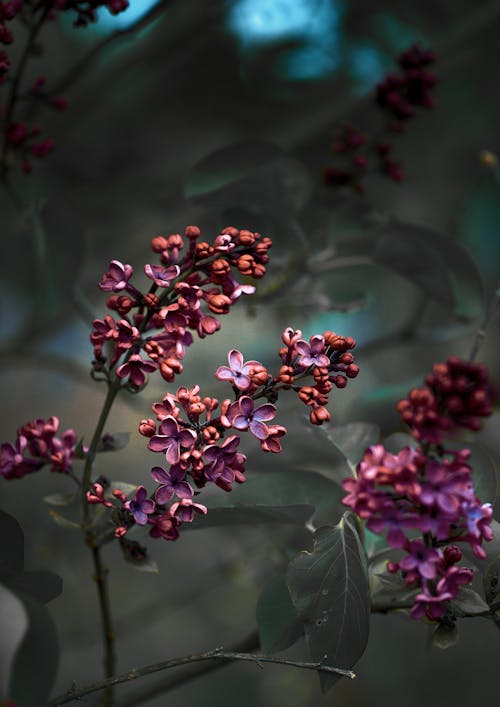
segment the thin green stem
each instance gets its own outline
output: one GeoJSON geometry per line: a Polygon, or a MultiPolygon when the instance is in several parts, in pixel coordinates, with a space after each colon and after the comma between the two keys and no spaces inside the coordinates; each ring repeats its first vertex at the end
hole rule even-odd
{"type": "MultiPolygon", "coordinates": [[[[116,667],[116,659],[114,645],[115,636],[113,626],[110,601],[107,580],[108,569],[102,564],[101,552],[100,548],[95,545],[91,546],[94,568],[94,580],[97,585],[100,609],[103,640],[105,648],[104,661],[105,677],[110,678],[114,675],[116,667]]],[[[113,690],[112,685],[106,687],[103,701],[103,705],[111,705],[113,698],[113,690]]]]}

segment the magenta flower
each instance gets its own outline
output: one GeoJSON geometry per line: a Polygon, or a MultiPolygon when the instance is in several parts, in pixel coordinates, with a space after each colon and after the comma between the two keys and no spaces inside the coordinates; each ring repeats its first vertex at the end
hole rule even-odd
{"type": "Polygon", "coordinates": [[[422,540],[417,539],[409,542],[407,550],[410,554],[406,556],[400,561],[399,565],[402,570],[406,572],[417,571],[424,579],[433,579],[436,575],[437,569],[443,561],[442,553],[438,550],[426,547],[422,540]]]}
{"type": "Polygon", "coordinates": [[[127,510],[133,514],[135,522],[139,525],[146,525],[148,518],[147,516],[153,513],[155,509],[155,502],[147,498],[147,492],[144,486],[139,486],[136,490],[134,499],[128,501],[123,505],[127,510]]]}
{"type": "Polygon", "coordinates": [[[236,435],[231,435],[221,446],[215,445],[211,445],[205,448],[203,454],[208,463],[204,468],[204,472],[207,479],[214,482],[221,487],[228,491],[231,490],[231,484],[235,481],[239,483],[245,482],[244,471],[244,466],[246,459],[246,455],[236,452],[241,439],[236,435]]]}
{"type": "Polygon", "coordinates": [[[116,372],[120,378],[125,378],[129,377],[132,384],[137,387],[142,386],[146,380],[146,373],[150,373],[156,370],[158,366],[155,362],[143,360],[139,354],[132,354],[127,362],[126,362],[119,367],[116,372]]]}
{"type": "Polygon", "coordinates": [[[169,464],[178,464],[180,457],[180,450],[182,446],[187,449],[191,448],[196,440],[196,433],[192,430],[183,428],[182,430],[174,418],[169,416],[162,420],[159,427],[159,433],[150,438],[148,445],[149,449],[155,452],[165,452],[166,459],[169,464]]]}
{"type": "Polygon", "coordinates": [[[126,288],[129,280],[133,273],[132,265],[124,264],[117,260],[112,260],[109,265],[109,269],[102,277],[99,286],[101,290],[109,292],[109,291],[118,292],[126,288]]]}
{"type": "Polygon", "coordinates": [[[196,503],[190,498],[184,498],[172,505],[169,512],[171,517],[174,518],[180,522],[192,522],[195,512],[199,514],[207,514],[207,509],[204,505],[196,503]]]}
{"type": "Polygon", "coordinates": [[[152,527],[150,531],[150,536],[154,538],[160,537],[166,540],[175,541],[179,536],[179,532],[177,528],[178,522],[175,518],[171,518],[168,514],[164,514],[149,519],[149,522],[152,523],[152,527]]]}
{"type": "Polygon", "coordinates": [[[254,367],[262,365],[257,361],[252,360],[244,363],[242,354],[237,350],[232,349],[228,354],[228,359],[229,367],[225,366],[219,367],[215,374],[216,378],[221,381],[228,380],[232,381],[235,386],[240,390],[245,391],[249,389],[252,383],[251,378],[251,372],[254,367]]]}
{"type": "Polygon", "coordinates": [[[193,490],[189,484],[185,479],[186,473],[178,464],[173,464],[168,472],[159,467],[152,467],[151,474],[154,480],[161,484],[158,488],[155,493],[156,502],[161,505],[165,505],[176,495],[180,498],[191,498],[194,494],[193,490]]]}
{"type": "Polygon", "coordinates": [[[272,425],[268,427],[268,435],[266,439],[260,441],[261,449],[265,452],[278,453],[282,451],[280,439],[283,436],[287,433],[286,427],[279,425],[272,425]]]}
{"type": "Polygon", "coordinates": [[[330,365],[330,359],[324,354],[325,348],[325,342],[323,336],[315,335],[310,338],[310,344],[303,340],[300,340],[295,343],[295,349],[299,356],[299,364],[307,369],[311,366],[325,367],[330,365]]]}
{"type": "Polygon", "coordinates": [[[7,479],[20,478],[26,474],[37,470],[42,466],[43,462],[25,457],[24,454],[27,444],[27,440],[24,436],[20,435],[14,445],[7,443],[0,444],[0,475],[7,479]]]}
{"type": "Polygon", "coordinates": [[[262,440],[267,438],[269,434],[268,427],[263,423],[274,418],[276,411],[275,405],[269,404],[265,404],[254,410],[254,402],[252,398],[248,396],[242,396],[238,401],[238,410],[232,421],[232,426],[239,430],[243,430],[250,429],[250,431],[257,439],[262,440]]]}
{"type": "Polygon", "coordinates": [[[178,265],[173,265],[167,268],[159,265],[154,265],[146,264],[144,267],[144,271],[147,277],[154,281],[155,284],[161,287],[167,288],[170,284],[180,273],[180,269],[178,265]]]}

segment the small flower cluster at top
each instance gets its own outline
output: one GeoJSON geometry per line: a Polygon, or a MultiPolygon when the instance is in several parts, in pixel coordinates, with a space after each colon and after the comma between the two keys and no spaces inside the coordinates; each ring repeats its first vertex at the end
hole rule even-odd
{"type": "Polygon", "coordinates": [[[348,494],[342,501],[365,520],[368,528],[375,533],[387,532],[387,541],[390,546],[404,551],[405,555],[401,561],[388,563],[388,570],[393,573],[400,571],[408,587],[418,590],[410,614],[415,620],[425,616],[431,620],[439,620],[447,611],[447,603],[457,597],[460,587],[472,581],[474,570],[458,565],[463,555],[457,543],[468,543],[476,556],[482,560],[486,555],[481,543],[494,537],[491,529],[492,509],[490,503],[481,503],[474,490],[469,449],[450,451],[443,446],[443,435],[459,428],[478,430],[481,418],[492,413],[492,396],[486,366],[451,357],[445,362],[434,365],[432,374],[426,377],[426,388],[412,390],[407,400],[400,401],[397,408],[421,446],[415,449],[406,447],[397,454],[390,454],[381,444],[368,448],[357,468],[357,477],[342,481],[348,494]]]}
{"type": "Polygon", "coordinates": [[[233,483],[244,483],[246,456],[238,451],[241,432],[248,431],[257,439],[263,452],[278,453],[282,450],[280,440],[286,433],[286,428],[274,422],[277,401],[282,390],[293,390],[304,403],[311,408],[310,417],[312,424],[320,425],[330,417],[325,405],[332,387],[344,388],[349,378],[355,378],[358,372],[351,349],[355,346],[355,340],[329,332],[303,340],[301,332],[287,328],[282,335],[284,347],[280,349],[281,367],[274,376],[257,360],[244,361],[242,353],[234,349],[228,353],[228,366],[220,366],[215,373],[217,380],[231,383],[235,399],[224,399],[219,407],[219,399],[200,396],[199,386],[178,388],[176,395],[167,393],[162,401],[151,406],[156,418],[143,419],[139,426],[139,432],[149,439],[148,446],[151,451],[162,454],[167,468],[153,466],[151,476],[159,486],[150,497],[142,484],[137,488],[133,498],[129,499],[119,490],[113,491],[114,501],[110,498],[102,481],[96,482],[87,496],[89,503],[101,503],[114,510],[115,536],[122,540],[132,525],[151,525],[150,536],[176,541],[182,523],[191,522],[196,514],[207,514],[206,506],[196,503],[194,487],[200,489],[211,482],[226,491],[231,491],[233,483]],[[264,398],[267,402],[257,405],[258,398],[264,398]],[[303,385],[311,378],[310,385],[303,385]]]}
{"type": "Polygon", "coordinates": [[[151,242],[152,251],[159,257],[159,264],[145,264],[144,271],[151,284],[147,292],[140,291],[131,281],[133,270],[132,266],[113,259],[99,284],[101,290],[112,293],[107,302],[108,308],[116,313],[116,317],[109,315],[94,321],[91,339],[94,349],[93,374],[102,376],[109,381],[113,371],[133,390],[138,390],[146,383],[147,375],[158,369],[165,380],[171,382],[183,369],[181,362],[185,355],[186,348],[193,342],[193,331],[202,339],[220,329],[220,323],[216,315],[226,314],[242,294],[252,294],[255,290],[254,285],[238,283],[233,274],[233,270],[246,277],[257,279],[265,274],[271,240],[256,233],[231,227],[224,228],[211,244],[200,240],[200,229],[195,226],[187,226],[183,235],[156,236],[151,242]]]}
{"type": "Polygon", "coordinates": [[[29,422],[17,430],[17,438],[14,444],[4,443],[0,446],[0,475],[6,479],[21,478],[27,474],[38,470],[47,464],[51,464],[51,470],[56,472],[67,473],[71,471],[73,461],[77,455],[78,445],[77,435],[73,429],[68,429],[58,437],[59,421],[58,417],[52,416],[46,421],[39,419],[29,422]]]}
{"type": "MultiPolygon", "coordinates": [[[[15,34],[12,23],[16,18],[21,34],[25,33],[24,26],[31,30],[29,41],[35,41],[35,37],[42,29],[44,23],[53,19],[61,12],[77,13],[74,25],[83,27],[97,19],[97,10],[101,7],[106,7],[110,13],[115,15],[127,9],[129,5],[128,0],[109,0],[105,1],[95,0],[29,0],[28,2],[20,0],[10,0],[6,2],[0,2],[0,45],[9,45],[15,42],[15,34]]],[[[57,110],[64,110],[68,104],[63,97],[51,95],[45,88],[46,80],[45,76],[39,76],[25,93],[21,94],[16,90],[10,98],[5,112],[8,117],[3,129],[3,137],[5,148],[15,151],[23,172],[28,175],[32,170],[31,157],[42,158],[54,150],[56,141],[51,137],[41,138],[41,129],[37,126],[28,126],[25,122],[14,119],[14,103],[19,97],[35,99],[41,103],[57,110]]],[[[8,52],[4,49],[0,49],[0,85],[10,81],[15,83],[16,78],[11,79],[11,60],[8,52]]]]}
{"type": "MultiPolygon", "coordinates": [[[[436,61],[434,52],[423,49],[418,45],[414,45],[400,55],[398,59],[402,72],[398,74],[389,74],[376,86],[375,101],[387,118],[387,127],[384,132],[394,135],[403,133],[407,121],[415,116],[417,108],[431,108],[435,105],[430,92],[437,82],[437,76],[427,68],[436,61]]],[[[401,165],[392,155],[393,146],[390,140],[385,138],[370,138],[350,125],[344,125],[331,150],[338,156],[343,156],[344,166],[325,168],[324,179],[326,185],[334,187],[349,187],[358,192],[363,192],[362,181],[368,170],[372,159],[377,163],[381,173],[396,181],[402,181],[404,176],[401,165]]]]}

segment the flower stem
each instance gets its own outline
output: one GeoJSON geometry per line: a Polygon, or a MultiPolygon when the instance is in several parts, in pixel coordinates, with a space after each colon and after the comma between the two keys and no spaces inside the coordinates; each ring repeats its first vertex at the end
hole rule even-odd
{"type": "MultiPolygon", "coordinates": [[[[101,618],[102,631],[103,641],[105,649],[104,659],[105,677],[108,679],[114,675],[116,666],[116,659],[114,645],[114,635],[107,579],[108,569],[102,564],[101,552],[100,548],[95,545],[91,546],[94,568],[94,579],[97,586],[101,618]]],[[[105,688],[103,700],[103,705],[111,705],[113,698],[113,687],[110,685],[105,688]]]]}

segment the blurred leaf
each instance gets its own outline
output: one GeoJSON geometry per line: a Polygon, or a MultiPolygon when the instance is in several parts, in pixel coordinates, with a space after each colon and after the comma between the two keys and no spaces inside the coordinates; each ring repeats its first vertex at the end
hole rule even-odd
{"type": "Polygon", "coordinates": [[[207,516],[195,517],[192,523],[183,525],[185,529],[202,529],[210,527],[228,526],[250,524],[291,524],[303,526],[314,513],[314,505],[302,505],[277,506],[263,505],[234,505],[209,509],[207,516]]]}
{"type": "Polygon", "coordinates": [[[461,242],[468,247],[481,271],[491,286],[496,286],[500,278],[500,240],[499,236],[500,214],[500,185],[493,174],[488,173],[477,182],[465,198],[459,225],[459,237],[461,242]]]}
{"type": "Polygon", "coordinates": [[[28,617],[24,606],[20,599],[8,588],[0,583],[0,624],[2,628],[0,632],[0,697],[8,697],[7,689],[13,661],[17,651],[28,629],[28,617]]]}
{"type": "Polygon", "coordinates": [[[490,606],[495,609],[500,608],[500,523],[493,518],[491,522],[491,527],[493,531],[493,539],[489,542],[484,544],[484,549],[486,553],[486,557],[480,566],[483,572],[483,586],[486,600],[490,606]]]}
{"type": "Polygon", "coordinates": [[[388,572],[386,563],[390,560],[396,560],[400,552],[392,548],[387,548],[382,557],[377,557],[374,561],[369,563],[369,577],[372,602],[373,607],[377,610],[388,611],[402,609],[409,609],[413,605],[415,597],[419,593],[419,589],[409,589],[400,572],[393,574],[388,572]]]}
{"type": "Polygon", "coordinates": [[[447,440],[443,443],[446,449],[457,450],[468,448],[471,452],[469,463],[472,468],[472,477],[475,493],[482,503],[489,503],[494,504],[497,494],[497,488],[498,484],[496,466],[494,461],[486,449],[479,444],[468,440],[464,441],[447,440]]]}
{"type": "Polygon", "coordinates": [[[311,191],[311,180],[307,171],[299,161],[288,156],[272,143],[258,140],[246,140],[217,150],[200,160],[192,169],[185,188],[186,197],[195,202],[204,202],[223,205],[226,209],[231,206],[257,207],[283,208],[296,212],[306,203],[311,191]]]}
{"type": "Polygon", "coordinates": [[[24,567],[24,535],[21,527],[17,521],[12,516],[1,510],[0,511],[0,536],[4,539],[8,538],[8,542],[3,541],[0,545],[0,573],[9,570],[16,570],[21,571],[24,567]]]}
{"type": "MultiPolygon", "coordinates": [[[[365,554],[356,529],[354,515],[346,512],[336,527],[323,527],[316,531],[313,552],[301,552],[290,564],[287,573],[287,582],[297,614],[304,624],[306,636],[312,660],[347,669],[352,668],[364,651],[368,640],[370,613],[370,595],[365,554]]],[[[319,673],[323,691],[327,690],[337,682],[340,677],[319,673]]]]}
{"type": "Polygon", "coordinates": [[[129,442],[130,436],[130,432],[121,432],[117,433],[103,435],[98,444],[96,451],[100,453],[111,451],[116,451],[125,448],[129,442]]]}
{"type": "Polygon", "coordinates": [[[329,424],[323,425],[321,429],[323,429],[328,439],[346,462],[351,474],[355,475],[356,466],[361,459],[367,447],[378,443],[380,436],[380,428],[375,424],[367,422],[353,422],[340,426],[336,426],[329,424]]]}
{"type": "Polygon", "coordinates": [[[458,628],[456,624],[450,626],[440,623],[432,634],[432,645],[442,650],[452,647],[458,642],[459,637],[458,632],[458,628]]]}
{"type": "Polygon", "coordinates": [[[418,286],[428,295],[447,307],[452,308],[455,316],[461,320],[474,320],[481,315],[484,304],[483,286],[481,276],[468,250],[453,238],[425,226],[407,223],[394,219],[375,231],[373,235],[373,248],[371,255],[376,262],[392,269],[418,286]]]}
{"type": "Polygon", "coordinates": [[[81,529],[81,525],[78,523],[67,518],[63,516],[53,509],[49,509],[49,514],[58,525],[64,528],[71,529],[81,529]]]}
{"type": "Polygon", "coordinates": [[[257,601],[256,614],[261,648],[264,653],[272,653],[285,650],[303,635],[304,631],[303,623],[297,617],[284,576],[278,576],[265,585],[257,601]]]}
{"type": "Polygon", "coordinates": [[[404,447],[408,446],[415,449],[418,445],[417,441],[410,434],[396,432],[384,438],[383,443],[384,446],[387,451],[393,454],[398,454],[404,447]]]}
{"type": "Polygon", "coordinates": [[[149,550],[138,542],[124,538],[120,540],[120,545],[125,561],[133,566],[137,571],[152,573],[158,573],[159,571],[156,561],[149,556],[149,550]]]}
{"type": "Polygon", "coordinates": [[[31,598],[19,595],[24,607],[28,621],[28,629],[23,638],[16,653],[11,670],[8,693],[10,698],[21,707],[39,707],[46,704],[52,688],[56,675],[59,653],[56,630],[48,610],[31,598]]]}
{"type": "Polygon", "coordinates": [[[462,586],[457,597],[449,602],[450,607],[455,615],[459,617],[479,615],[489,612],[489,606],[479,594],[471,588],[462,586]]]}
{"type": "Polygon", "coordinates": [[[62,579],[54,573],[46,571],[33,571],[31,572],[16,573],[9,576],[2,576],[2,582],[17,594],[18,593],[28,595],[43,604],[47,603],[61,594],[63,587],[62,579]]]}
{"type": "MultiPolygon", "coordinates": [[[[340,500],[343,493],[338,484],[313,471],[290,470],[288,471],[265,472],[248,480],[246,483],[234,488],[231,495],[235,505],[273,507],[302,506],[304,514],[306,505],[316,508],[311,522],[316,523],[318,519],[327,516],[333,520],[337,520],[340,504],[340,500]]],[[[219,496],[211,500],[210,514],[216,508],[224,508],[224,499],[219,496]]],[[[287,516],[289,511],[284,511],[287,516]]]]}
{"type": "Polygon", "coordinates": [[[368,528],[364,527],[363,534],[363,543],[367,557],[369,559],[382,550],[387,547],[387,541],[384,535],[377,534],[372,532],[368,528]]]}
{"type": "Polygon", "coordinates": [[[127,497],[131,497],[135,493],[137,489],[137,485],[121,481],[112,481],[108,489],[106,489],[105,498],[113,498],[113,491],[118,490],[122,491],[127,497]]]}
{"type": "Polygon", "coordinates": [[[76,494],[74,492],[66,494],[58,493],[48,495],[43,497],[43,501],[48,504],[61,507],[71,505],[76,498],[76,494]]]}

